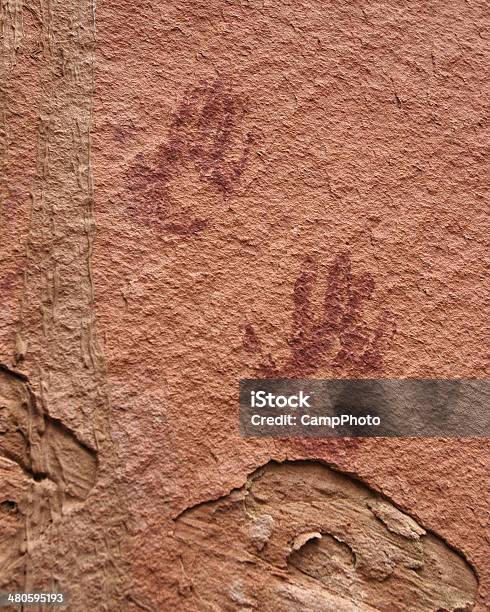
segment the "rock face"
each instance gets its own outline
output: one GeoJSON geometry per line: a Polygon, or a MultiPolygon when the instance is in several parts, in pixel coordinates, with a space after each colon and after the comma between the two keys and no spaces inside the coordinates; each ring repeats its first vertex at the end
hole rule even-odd
{"type": "Polygon", "coordinates": [[[488,377],[485,268],[487,234],[486,186],[488,8],[485,2],[386,3],[193,0],[95,2],[91,0],[3,0],[0,4],[0,206],[2,226],[0,296],[0,590],[67,590],[73,610],[295,609],[367,609],[391,610],[412,604],[420,610],[490,609],[488,439],[246,440],[238,436],[238,380],[255,376],[469,378],[488,377]]]}
{"type": "Polygon", "coordinates": [[[477,578],[468,563],[436,536],[428,533],[413,519],[361,484],[318,463],[296,462],[281,464],[269,464],[253,473],[243,487],[218,500],[201,504],[183,513],[176,521],[175,538],[182,543],[181,573],[182,610],[214,610],[347,611],[425,612],[429,610],[459,611],[472,609],[476,598],[477,578]]]}
{"type": "Polygon", "coordinates": [[[26,560],[38,541],[44,537],[48,528],[58,522],[61,517],[75,510],[88,496],[95,483],[97,472],[97,454],[82,443],[62,423],[43,414],[37,409],[34,396],[22,378],[2,368],[0,372],[0,455],[2,475],[0,508],[7,527],[3,536],[0,560],[0,574],[1,586],[22,590],[24,586],[26,560]]]}

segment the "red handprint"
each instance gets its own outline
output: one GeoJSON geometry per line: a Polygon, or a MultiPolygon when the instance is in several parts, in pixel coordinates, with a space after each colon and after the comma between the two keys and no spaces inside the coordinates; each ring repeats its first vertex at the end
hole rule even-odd
{"type": "Polygon", "coordinates": [[[188,89],[173,116],[166,142],[160,145],[150,157],[139,153],[127,174],[131,201],[128,207],[134,219],[172,234],[188,235],[198,233],[208,225],[209,220],[196,218],[182,222],[169,219],[179,209],[172,194],[176,188],[175,184],[179,177],[184,177],[190,166],[197,172],[198,180],[207,183],[227,196],[238,183],[247,165],[256,136],[251,131],[245,132],[243,125],[247,112],[246,99],[232,91],[231,85],[218,80],[211,84],[204,84],[188,89]]]}
{"type": "Polygon", "coordinates": [[[315,316],[312,300],[312,292],[318,280],[318,266],[311,257],[306,258],[301,273],[295,283],[293,297],[294,306],[291,335],[288,341],[291,356],[281,365],[276,364],[271,355],[264,355],[261,343],[252,326],[247,324],[244,330],[244,347],[249,351],[260,355],[261,360],[255,368],[260,376],[268,378],[297,378],[310,376],[322,368],[334,368],[345,376],[362,376],[379,373],[383,364],[383,356],[395,333],[395,324],[393,316],[386,309],[381,312],[373,328],[369,325],[364,316],[365,305],[371,298],[375,285],[371,273],[353,274],[350,256],[344,253],[336,257],[327,270],[325,292],[320,316],[315,316]]]}

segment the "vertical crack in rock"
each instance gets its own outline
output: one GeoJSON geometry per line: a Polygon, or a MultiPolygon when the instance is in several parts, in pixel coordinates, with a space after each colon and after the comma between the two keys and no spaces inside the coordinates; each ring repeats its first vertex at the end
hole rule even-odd
{"type": "Polygon", "coordinates": [[[286,611],[345,611],[426,612],[471,610],[474,604],[478,585],[475,574],[467,562],[436,535],[427,532],[413,519],[364,485],[319,463],[300,461],[281,464],[270,463],[252,474],[243,487],[216,501],[206,502],[184,512],[175,521],[175,537],[181,545],[182,573],[186,580],[186,589],[181,588],[182,609],[286,611]]]}
{"type": "MultiPolygon", "coordinates": [[[[126,593],[126,574],[123,545],[126,535],[124,499],[117,485],[118,457],[110,436],[110,407],[104,359],[96,337],[91,258],[94,233],[93,194],[90,157],[95,43],[94,3],[90,0],[67,0],[61,3],[46,2],[36,5],[40,53],[36,55],[36,82],[31,85],[37,96],[27,92],[37,112],[37,167],[31,186],[31,210],[25,257],[24,283],[13,365],[18,375],[3,369],[0,375],[2,429],[0,467],[8,473],[0,500],[9,528],[0,545],[0,582],[10,590],[68,590],[71,609],[87,609],[87,601],[95,609],[121,609],[126,593]]],[[[9,0],[2,8],[14,25],[22,22],[22,12],[33,8],[9,0]]],[[[7,41],[10,61],[15,37],[13,33],[7,41]]],[[[3,116],[3,130],[8,132],[8,116],[3,116]]],[[[16,62],[26,61],[20,53],[16,62]]]]}

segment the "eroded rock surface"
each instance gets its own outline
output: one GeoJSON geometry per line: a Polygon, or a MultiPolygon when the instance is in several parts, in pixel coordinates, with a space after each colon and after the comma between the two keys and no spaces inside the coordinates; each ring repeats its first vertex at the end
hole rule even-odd
{"type": "MultiPolygon", "coordinates": [[[[478,612],[490,610],[488,442],[481,440],[244,440],[237,435],[237,380],[257,375],[479,378],[488,375],[486,344],[486,175],[488,7],[485,2],[431,4],[291,2],[99,2],[84,0],[53,2],[6,0],[0,4],[0,205],[2,220],[0,291],[0,361],[26,378],[7,381],[7,398],[31,389],[36,402],[14,398],[4,410],[4,452],[0,456],[0,589],[69,591],[71,610],[169,610],[302,608],[362,609],[351,593],[368,598],[367,583],[382,591],[403,573],[419,580],[426,570],[404,566],[419,561],[417,543],[429,546],[432,537],[379,500],[367,510],[410,547],[389,577],[358,578],[359,564],[351,566],[353,545],[316,524],[288,530],[281,556],[268,560],[279,519],[269,508],[250,520],[239,512],[245,500],[222,499],[195,543],[188,539],[188,521],[210,505],[185,513],[178,523],[181,544],[168,535],[176,513],[240,486],[258,465],[287,458],[320,460],[356,475],[414,515],[466,555],[479,575],[478,612]],[[331,590],[325,558],[345,569],[335,575],[356,578],[348,594],[331,590]],[[97,452],[97,482],[86,496],[94,471],[70,433],[97,452]]],[[[290,517],[291,486],[282,505],[290,517]]],[[[468,592],[473,596],[474,577],[469,573],[468,592]]],[[[378,558],[377,573],[389,570],[378,558]]]]}
{"type": "Polygon", "coordinates": [[[21,377],[5,368],[0,368],[0,517],[2,528],[0,539],[0,585],[19,588],[23,587],[25,555],[31,550],[50,525],[86,499],[95,483],[97,472],[97,457],[94,451],[80,442],[70,430],[61,423],[40,411],[26,381],[21,377]]]}
{"type": "Polygon", "coordinates": [[[280,464],[270,463],[250,476],[245,486],[220,499],[201,504],[183,513],[176,521],[176,538],[183,544],[181,592],[187,594],[185,609],[205,610],[344,611],[425,612],[446,610],[453,612],[473,609],[478,581],[470,565],[439,538],[423,529],[414,519],[362,484],[319,463],[299,461],[280,464]]]}

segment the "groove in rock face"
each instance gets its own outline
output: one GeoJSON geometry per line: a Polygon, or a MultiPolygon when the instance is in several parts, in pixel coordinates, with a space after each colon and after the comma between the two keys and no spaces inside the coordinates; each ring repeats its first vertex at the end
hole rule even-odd
{"type": "Polygon", "coordinates": [[[477,578],[466,560],[436,535],[428,532],[413,519],[366,486],[319,463],[300,461],[281,464],[270,463],[252,474],[244,486],[215,501],[206,502],[184,512],[176,519],[175,536],[182,546],[183,573],[188,581],[183,609],[198,609],[202,605],[221,610],[302,611],[347,611],[426,612],[439,610],[458,611],[471,609],[476,598],[477,578]]]}

